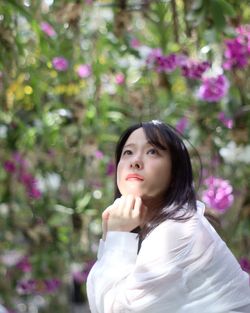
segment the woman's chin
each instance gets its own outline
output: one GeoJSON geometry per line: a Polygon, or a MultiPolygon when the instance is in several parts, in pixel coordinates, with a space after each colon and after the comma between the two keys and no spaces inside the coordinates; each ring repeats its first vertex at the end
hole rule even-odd
{"type": "Polygon", "coordinates": [[[138,197],[142,198],[145,197],[145,194],[137,190],[128,190],[125,192],[120,193],[124,196],[131,195],[133,195],[134,197],[138,197]]]}

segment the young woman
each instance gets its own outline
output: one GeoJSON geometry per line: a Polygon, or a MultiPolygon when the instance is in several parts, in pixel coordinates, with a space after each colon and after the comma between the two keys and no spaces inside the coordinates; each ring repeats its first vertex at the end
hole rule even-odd
{"type": "Polygon", "coordinates": [[[88,277],[87,284],[87,290],[91,313],[209,313],[250,312],[250,290],[248,274],[242,271],[237,261],[225,244],[204,216],[204,205],[196,200],[190,159],[185,145],[173,128],[159,121],[152,121],[138,124],[127,129],[121,137],[116,150],[116,188],[115,201],[103,213],[103,237],[100,243],[97,260],[88,277]],[[135,228],[139,233],[134,233],[135,228]]]}

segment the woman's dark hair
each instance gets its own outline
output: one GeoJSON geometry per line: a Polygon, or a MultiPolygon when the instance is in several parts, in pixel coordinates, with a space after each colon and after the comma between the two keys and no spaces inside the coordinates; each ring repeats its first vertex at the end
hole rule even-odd
{"type": "MultiPolygon", "coordinates": [[[[158,120],[154,120],[152,121],[139,123],[128,128],[121,136],[117,144],[115,158],[116,170],[121,157],[122,151],[125,144],[130,135],[138,128],[143,128],[144,131],[149,143],[161,150],[169,150],[172,165],[171,170],[171,179],[170,184],[165,193],[165,202],[163,207],[159,208],[151,219],[147,221],[143,228],[139,232],[139,234],[141,241],[157,226],[164,221],[168,219],[177,220],[181,221],[190,218],[197,209],[196,204],[196,196],[194,188],[192,168],[188,151],[181,137],[173,127],[158,120]]],[[[120,197],[121,195],[116,182],[115,185],[115,198],[120,197]]]]}

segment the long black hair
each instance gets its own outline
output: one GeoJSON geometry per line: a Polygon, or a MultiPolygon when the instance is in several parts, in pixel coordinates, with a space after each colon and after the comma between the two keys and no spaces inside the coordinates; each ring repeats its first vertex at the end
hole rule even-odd
{"type": "MultiPolygon", "coordinates": [[[[143,128],[146,137],[149,143],[161,150],[169,150],[172,165],[171,168],[171,177],[170,184],[165,192],[165,198],[164,205],[155,211],[155,213],[151,219],[146,221],[145,225],[140,229],[139,234],[141,241],[157,226],[164,221],[169,219],[182,221],[190,218],[197,209],[196,204],[196,196],[194,187],[192,167],[188,151],[181,137],[173,127],[158,120],[154,120],[152,121],[139,123],[128,128],[121,136],[117,144],[115,156],[116,173],[115,180],[117,176],[117,167],[120,160],[123,148],[130,135],[138,128],[143,128]]],[[[121,197],[121,194],[115,181],[115,198],[121,197]]]]}

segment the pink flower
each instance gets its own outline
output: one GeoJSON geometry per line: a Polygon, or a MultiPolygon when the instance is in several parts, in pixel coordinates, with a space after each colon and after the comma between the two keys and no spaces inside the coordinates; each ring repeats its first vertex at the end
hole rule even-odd
{"type": "Polygon", "coordinates": [[[224,180],[224,179],[212,176],[211,176],[205,180],[204,183],[207,188],[203,191],[202,195],[202,199],[207,205],[209,207],[219,212],[223,213],[230,208],[233,203],[234,199],[233,193],[233,189],[231,185],[228,180],[224,180]]]}
{"type": "Polygon", "coordinates": [[[203,78],[202,80],[202,84],[199,89],[198,92],[198,96],[201,100],[209,102],[216,102],[221,100],[227,94],[229,87],[229,83],[227,79],[224,75],[220,75],[216,77],[203,78]]]}
{"type": "Polygon", "coordinates": [[[115,80],[116,84],[121,85],[125,82],[125,77],[123,73],[119,73],[115,75],[115,80]]]}
{"type": "Polygon", "coordinates": [[[188,119],[185,117],[181,117],[183,118],[179,119],[175,127],[181,134],[185,134],[184,133],[188,125],[188,119]]]}
{"type": "Polygon", "coordinates": [[[42,22],[40,25],[42,31],[48,35],[49,37],[53,37],[57,34],[56,33],[54,29],[51,25],[46,22],[42,22]]]}
{"type": "Polygon", "coordinates": [[[218,115],[218,118],[226,128],[231,129],[233,128],[233,120],[230,118],[226,116],[224,112],[220,112],[218,115]]]}
{"type": "Polygon", "coordinates": [[[98,150],[97,151],[96,149],[95,154],[96,159],[100,159],[99,160],[103,159],[104,155],[102,151],[98,150]]]}
{"type": "Polygon", "coordinates": [[[68,60],[63,57],[54,57],[52,61],[53,67],[58,71],[65,71],[67,70],[69,65],[68,60]]]}
{"type": "Polygon", "coordinates": [[[134,49],[139,48],[140,47],[140,43],[138,39],[136,38],[132,38],[130,41],[130,46],[134,49]]]}
{"type": "Polygon", "coordinates": [[[28,273],[26,272],[31,272],[32,268],[31,263],[30,264],[29,260],[27,256],[24,256],[22,259],[17,262],[16,267],[22,271],[23,272],[28,273]]]}
{"type": "Polygon", "coordinates": [[[77,74],[78,74],[80,78],[86,78],[90,76],[92,72],[91,65],[87,64],[80,64],[77,69],[77,74]]]}
{"type": "Polygon", "coordinates": [[[247,272],[250,273],[250,260],[248,258],[244,257],[242,257],[239,262],[241,266],[242,270],[247,272]]]}

